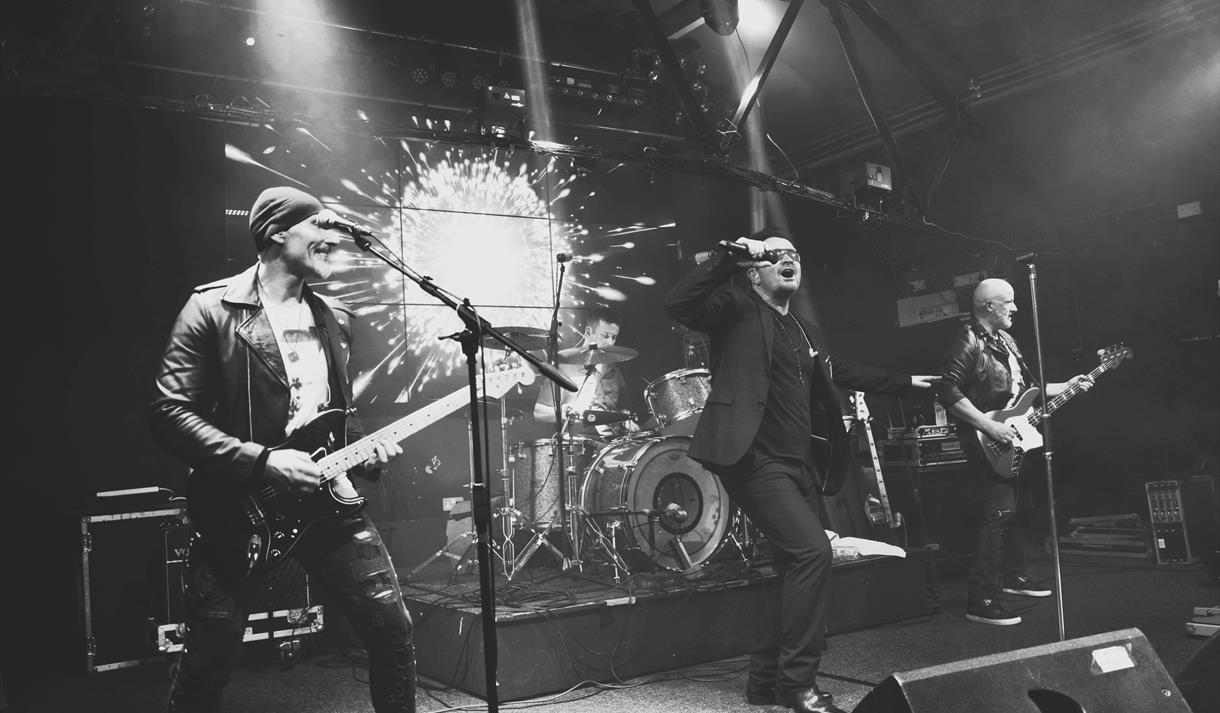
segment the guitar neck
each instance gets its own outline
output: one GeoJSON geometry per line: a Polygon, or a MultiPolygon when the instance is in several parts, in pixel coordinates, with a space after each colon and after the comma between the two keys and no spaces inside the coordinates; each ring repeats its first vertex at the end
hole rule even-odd
{"type": "Polygon", "coordinates": [[[399,442],[455,410],[468,400],[468,391],[458,390],[384,427],[348,446],[338,450],[322,458],[319,462],[323,481],[344,475],[353,468],[367,461],[375,452],[375,446],[378,441],[399,442]]]}
{"type": "MultiPolygon", "coordinates": [[[[469,402],[469,388],[456,391],[362,438],[356,442],[323,457],[318,462],[323,482],[343,475],[353,468],[367,461],[375,452],[377,442],[389,442],[398,443],[469,402]]],[[[533,371],[523,367],[515,370],[499,372],[484,378],[477,386],[476,392],[481,396],[486,392],[494,397],[499,398],[516,384],[530,384],[534,379],[533,371]]]]}
{"type": "Polygon", "coordinates": [[[856,407],[857,417],[864,429],[866,435],[878,490],[878,495],[883,507],[887,522],[893,523],[893,518],[881,468],[879,456],[871,424],[872,419],[865,402],[863,392],[854,392],[856,407]]]}
{"type": "MultiPolygon", "coordinates": [[[[1071,399],[1085,390],[1078,381],[1071,384],[1062,392],[1047,402],[1044,408],[1035,410],[1030,417],[1030,422],[1034,425],[1038,425],[1044,418],[1048,417],[1071,399]]],[[[1115,366],[1117,362],[1108,362],[1100,365],[1088,373],[1088,379],[1093,380],[1115,366]]]]}

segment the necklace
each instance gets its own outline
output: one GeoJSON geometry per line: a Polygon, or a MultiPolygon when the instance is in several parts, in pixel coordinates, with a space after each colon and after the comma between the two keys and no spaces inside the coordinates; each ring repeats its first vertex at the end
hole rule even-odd
{"type": "MultiPolygon", "coordinates": [[[[301,334],[305,311],[308,307],[302,295],[295,300],[296,310],[296,329],[292,330],[285,328],[281,330],[281,348],[287,361],[294,363],[300,359],[297,345],[302,338],[301,334]]],[[[284,320],[280,319],[289,311],[281,305],[276,305],[274,309],[261,282],[261,274],[256,273],[256,284],[260,299],[268,314],[269,321],[271,321],[273,312],[276,316],[275,322],[284,327],[284,320]]]]}
{"type": "MultiPolygon", "coordinates": [[[[772,310],[772,315],[776,325],[784,340],[793,351],[799,381],[803,388],[805,380],[800,358],[801,347],[808,343],[808,338],[798,320],[793,316],[792,318],[800,332],[800,336],[795,338],[789,332],[784,323],[783,317],[777,311],[772,310]]],[[[808,352],[811,359],[814,355],[814,351],[810,342],[808,352]]]]}

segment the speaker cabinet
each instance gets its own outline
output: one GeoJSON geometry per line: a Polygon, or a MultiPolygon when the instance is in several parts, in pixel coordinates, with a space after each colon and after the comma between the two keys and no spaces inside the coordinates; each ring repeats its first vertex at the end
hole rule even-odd
{"type": "Polygon", "coordinates": [[[1081,713],[1192,713],[1189,705],[1140,630],[1132,628],[894,674],[877,686],[853,709],[853,713],[1081,713]]]}

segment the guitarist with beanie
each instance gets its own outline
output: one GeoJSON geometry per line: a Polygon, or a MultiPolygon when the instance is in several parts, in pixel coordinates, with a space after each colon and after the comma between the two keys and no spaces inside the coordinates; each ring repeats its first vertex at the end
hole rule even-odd
{"type": "Polygon", "coordinates": [[[264,587],[267,572],[290,553],[336,602],[368,650],[370,691],[375,712],[415,711],[415,656],[412,624],[386,547],[346,475],[375,476],[381,467],[402,451],[395,441],[373,437],[332,475],[324,475],[315,454],[360,436],[359,423],[351,417],[352,393],[348,372],[353,314],[342,302],[315,294],[307,283],[329,278],[344,221],[313,197],[292,187],[273,187],[261,192],[250,211],[250,228],[259,260],[242,273],[195,288],[175,321],[159,367],[149,419],[154,440],[189,466],[188,510],[196,535],[191,541],[185,585],[186,636],[167,702],[170,713],[218,710],[224,684],[238,662],[247,616],[264,587]]]}
{"type": "MultiPolygon", "coordinates": [[[[979,440],[993,441],[997,448],[1012,448],[1019,434],[1007,424],[994,419],[987,413],[1014,404],[1026,389],[1037,385],[1008,329],[1018,311],[1012,286],[1006,280],[991,278],[982,280],[972,294],[972,317],[957,330],[946,355],[941,372],[942,380],[933,385],[936,396],[959,425],[959,434],[977,490],[975,494],[982,512],[968,584],[967,620],[1007,626],[1020,623],[1022,618],[1006,610],[997,597],[1002,592],[1019,596],[1048,597],[1053,592],[1025,575],[1023,553],[1014,524],[1020,496],[1019,477],[1002,477],[988,463],[979,440]]],[[[1083,390],[1092,387],[1092,376],[1078,375],[1068,382],[1046,384],[1046,398],[1052,398],[1069,389],[1083,390]]]]}

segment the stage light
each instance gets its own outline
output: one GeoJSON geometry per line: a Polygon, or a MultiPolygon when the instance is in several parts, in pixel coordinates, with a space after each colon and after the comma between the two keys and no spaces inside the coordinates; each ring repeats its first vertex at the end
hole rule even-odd
{"type": "Polygon", "coordinates": [[[457,85],[460,78],[458,73],[455,69],[447,68],[441,73],[441,82],[444,87],[451,88],[457,85]]]}
{"type": "Polygon", "coordinates": [[[256,39],[252,36],[247,36],[244,41],[244,44],[248,47],[252,47],[256,45],[256,39]]]}
{"type": "Polygon", "coordinates": [[[738,4],[737,0],[700,0],[701,15],[708,27],[718,34],[725,36],[731,35],[736,29],[739,19],[738,4]]]}
{"type": "Polygon", "coordinates": [[[414,82],[418,84],[425,84],[431,79],[431,72],[428,67],[421,66],[413,68],[411,76],[414,82]]]}

